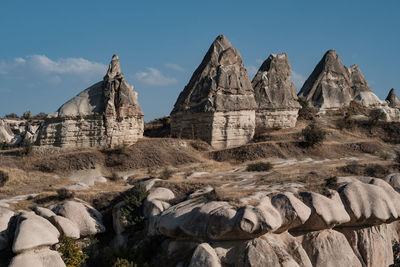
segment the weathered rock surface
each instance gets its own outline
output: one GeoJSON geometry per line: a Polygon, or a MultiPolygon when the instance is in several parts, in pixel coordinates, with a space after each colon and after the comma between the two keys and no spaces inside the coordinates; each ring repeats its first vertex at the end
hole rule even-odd
{"type": "Polygon", "coordinates": [[[190,262],[189,267],[201,267],[205,266],[214,267],[220,267],[221,265],[220,261],[214,250],[210,245],[206,243],[201,243],[203,244],[198,245],[193,254],[190,262]]]}
{"type": "Polygon", "coordinates": [[[58,238],[60,234],[56,228],[47,220],[37,215],[32,212],[22,212],[17,216],[16,223],[16,230],[14,235],[14,239],[12,249],[14,253],[21,253],[21,252],[43,246],[49,246],[58,243],[58,238]]]}
{"type": "Polygon", "coordinates": [[[389,107],[394,108],[400,108],[400,100],[397,96],[395,92],[394,88],[392,88],[389,93],[385,100],[386,100],[389,106],[389,107]]]}
{"type": "Polygon", "coordinates": [[[49,220],[53,225],[57,227],[57,228],[64,236],[76,239],[80,238],[80,231],[78,227],[75,223],[68,219],[64,217],[55,215],[57,216],[51,216],[49,220]]]}
{"type": "Polygon", "coordinates": [[[312,232],[306,234],[303,239],[302,244],[303,247],[307,253],[311,261],[313,266],[318,267],[326,267],[349,266],[357,266],[361,267],[363,265],[361,263],[353,251],[346,238],[343,234],[334,230],[324,230],[320,231],[312,232]]]}
{"type": "Polygon", "coordinates": [[[395,190],[400,191],[400,173],[392,173],[385,177],[384,180],[390,184],[395,190]]]}
{"type": "Polygon", "coordinates": [[[9,244],[9,239],[10,237],[8,231],[8,224],[11,218],[14,214],[14,212],[13,211],[8,209],[9,208],[0,207],[0,251],[6,248],[9,244]]]}
{"type": "Polygon", "coordinates": [[[57,112],[48,118],[39,130],[37,141],[37,145],[46,145],[66,147],[113,146],[118,145],[135,143],[143,134],[143,114],[137,99],[137,93],[133,91],[133,87],[127,83],[120,69],[120,65],[118,56],[114,55],[108,69],[103,81],[97,83],[82,92],[61,106],[57,112]]]}
{"type": "Polygon", "coordinates": [[[10,263],[9,267],[50,267],[48,266],[57,267],[64,267],[66,266],[61,257],[59,253],[46,248],[35,251],[31,251],[20,254],[14,257],[10,263]]]}
{"type": "Polygon", "coordinates": [[[96,210],[92,207],[86,204],[74,201],[67,201],[51,206],[50,209],[58,215],[62,216],[68,219],[77,225],[81,236],[95,235],[95,234],[104,232],[105,228],[102,222],[102,217],[101,213],[96,210]]]}
{"type": "Polygon", "coordinates": [[[13,140],[14,136],[13,132],[12,132],[10,127],[9,126],[4,120],[0,119],[0,142],[4,142],[9,143],[13,140]]]}
{"type": "Polygon", "coordinates": [[[352,65],[349,69],[344,66],[335,50],[329,50],[323,57],[305,83],[299,92],[299,96],[304,98],[309,101],[312,106],[322,109],[335,109],[348,106],[351,101],[354,100],[367,107],[381,106],[383,103],[371,90],[360,70],[357,65],[352,65]]]}
{"type": "Polygon", "coordinates": [[[287,128],[295,126],[300,106],[297,100],[296,89],[294,85],[291,81],[291,67],[288,58],[286,54],[272,54],[263,62],[252,82],[255,94],[255,99],[258,106],[256,113],[256,132],[271,128],[287,128]]]}
{"type": "Polygon", "coordinates": [[[209,143],[216,148],[222,148],[240,145],[248,142],[254,136],[255,122],[255,115],[256,103],[254,97],[254,92],[248,75],[241,58],[240,54],[230,43],[224,35],[218,36],[209,49],[202,62],[194,73],[189,82],[179,96],[171,113],[171,135],[179,137],[193,139],[199,138],[209,143]]]}

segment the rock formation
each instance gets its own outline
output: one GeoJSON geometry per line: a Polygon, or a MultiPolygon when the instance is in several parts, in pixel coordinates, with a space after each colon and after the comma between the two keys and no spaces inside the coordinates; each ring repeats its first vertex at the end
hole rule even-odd
{"type": "Polygon", "coordinates": [[[322,109],[335,109],[348,106],[351,101],[354,100],[365,106],[377,106],[382,105],[382,101],[373,93],[357,65],[352,65],[349,69],[344,66],[335,50],[329,50],[323,57],[305,83],[299,92],[299,96],[304,98],[309,101],[312,106],[322,109]]]}
{"type": "Polygon", "coordinates": [[[14,137],[14,135],[9,126],[4,120],[0,119],[0,143],[3,142],[10,143],[14,137]]]}
{"type": "Polygon", "coordinates": [[[389,107],[394,108],[400,108],[400,100],[397,96],[395,92],[394,88],[392,88],[389,93],[385,100],[386,100],[389,106],[389,107]]]}
{"type": "Polygon", "coordinates": [[[171,133],[173,136],[191,139],[201,139],[209,143],[216,148],[222,148],[240,145],[246,143],[253,137],[255,129],[255,117],[256,103],[254,97],[254,92],[247,72],[243,64],[240,54],[223,35],[219,35],[212,44],[202,62],[196,70],[188,83],[180,94],[171,113],[171,133]]]}
{"type": "Polygon", "coordinates": [[[137,93],[133,91],[133,86],[129,85],[120,69],[120,65],[118,56],[114,55],[108,69],[103,81],[97,83],[83,91],[60,107],[56,113],[49,116],[39,130],[37,141],[38,146],[48,145],[66,147],[80,147],[97,146],[108,147],[118,145],[135,143],[143,134],[143,114],[137,99],[137,93]]]}
{"type": "Polygon", "coordinates": [[[255,99],[258,105],[258,108],[256,112],[256,132],[271,128],[287,128],[295,126],[300,106],[297,100],[296,89],[294,85],[291,81],[291,67],[286,53],[277,55],[273,54],[268,57],[261,66],[258,71],[252,82],[255,94],[255,99]]]}

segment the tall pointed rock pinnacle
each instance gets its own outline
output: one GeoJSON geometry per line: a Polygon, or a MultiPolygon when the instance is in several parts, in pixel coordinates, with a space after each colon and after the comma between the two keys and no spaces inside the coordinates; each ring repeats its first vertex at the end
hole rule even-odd
{"type": "Polygon", "coordinates": [[[171,113],[171,135],[179,137],[193,139],[201,139],[209,143],[216,148],[221,148],[239,145],[246,143],[253,137],[255,126],[255,111],[257,107],[254,97],[254,91],[251,84],[250,79],[242,61],[240,54],[223,35],[219,35],[211,45],[201,63],[193,74],[189,82],[180,94],[171,113]]]}
{"type": "Polygon", "coordinates": [[[387,101],[389,106],[393,108],[400,108],[400,100],[397,96],[394,88],[392,88],[389,93],[385,100],[387,101]]]}
{"type": "Polygon", "coordinates": [[[304,98],[310,102],[315,107],[324,109],[325,108],[338,108],[349,104],[352,99],[353,95],[351,86],[352,82],[347,68],[343,64],[335,50],[332,49],[327,51],[305,83],[299,92],[299,96],[304,98]]]}

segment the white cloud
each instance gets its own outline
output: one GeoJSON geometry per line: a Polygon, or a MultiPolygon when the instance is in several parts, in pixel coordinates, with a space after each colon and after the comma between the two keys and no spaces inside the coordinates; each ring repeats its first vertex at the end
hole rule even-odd
{"type": "Polygon", "coordinates": [[[183,72],[184,70],[185,69],[181,66],[177,64],[171,63],[166,63],[165,66],[171,69],[183,72]]]}
{"type": "Polygon", "coordinates": [[[304,76],[292,70],[292,72],[291,79],[293,83],[298,90],[302,87],[306,79],[304,76]]]}
{"type": "Polygon", "coordinates": [[[158,86],[164,86],[176,83],[178,81],[174,78],[172,78],[164,76],[159,70],[154,68],[148,67],[146,72],[140,72],[135,74],[135,78],[141,82],[149,85],[158,86]]]}
{"type": "Polygon", "coordinates": [[[250,79],[251,81],[253,78],[256,74],[258,70],[259,69],[255,66],[247,66],[246,68],[248,72],[250,79]]]}
{"type": "Polygon", "coordinates": [[[44,76],[54,76],[49,82],[61,81],[61,75],[69,75],[80,76],[81,78],[88,79],[99,76],[99,78],[106,72],[107,66],[101,63],[93,62],[83,58],[62,58],[57,60],[53,60],[44,55],[31,55],[24,58],[18,57],[11,61],[0,61],[0,75],[6,76],[12,78],[24,78],[29,76],[30,74],[44,76]]]}

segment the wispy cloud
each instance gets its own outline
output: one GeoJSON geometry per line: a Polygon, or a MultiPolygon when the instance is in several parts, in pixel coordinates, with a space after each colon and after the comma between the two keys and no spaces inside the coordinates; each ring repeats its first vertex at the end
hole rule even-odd
{"type": "Polygon", "coordinates": [[[134,77],[139,81],[145,84],[151,85],[154,86],[164,86],[172,84],[177,83],[177,80],[174,78],[164,76],[159,70],[154,68],[149,67],[148,66],[147,71],[136,73],[134,77]]]}
{"type": "Polygon", "coordinates": [[[250,79],[252,80],[253,78],[256,74],[258,70],[259,69],[255,66],[249,65],[251,66],[247,66],[246,68],[248,72],[250,79]]]}
{"type": "Polygon", "coordinates": [[[181,66],[177,64],[171,63],[166,63],[165,66],[171,69],[183,72],[184,70],[185,69],[181,66]]]}
{"type": "Polygon", "coordinates": [[[61,75],[67,75],[80,76],[81,78],[88,79],[99,76],[101,77],[107,70],[107,66],[101,63],[93,62],[83,58],[63,58],[56,60],[51,59],[44,55],[32,55],[24,57],[17,57],[10,61],[0,61],[0,75],[10,78],[24,78],[30,75],[48,76],[52,78],[48,82],[53,83],[60,82],[62,78],[61,75]]]}
{"type": "Polygon", "coordinates": [[[302,87],[306,79],[304,76],[292,70],[292,72],[291,79],[296,88],[299,89],[302,87]]]}

